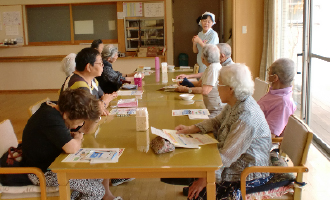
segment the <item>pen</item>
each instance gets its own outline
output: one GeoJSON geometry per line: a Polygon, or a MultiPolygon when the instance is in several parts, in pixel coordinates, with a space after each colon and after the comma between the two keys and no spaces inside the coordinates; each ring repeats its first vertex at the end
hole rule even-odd
{"type": "Polygon", "coordinates": [[[178,136],[178,137],[183,144],[186,145],[188,144],[185,144],[180,136],[178,136]]]}
{"type": "Polygon", "coordinates": [[[115,152],[111,159],[112,160],[117,154],[117,152],[115,152]]]}

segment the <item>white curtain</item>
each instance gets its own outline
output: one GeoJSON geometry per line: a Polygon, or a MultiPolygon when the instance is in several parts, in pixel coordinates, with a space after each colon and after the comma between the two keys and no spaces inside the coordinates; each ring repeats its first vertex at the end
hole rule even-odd
{"type": "Polygon", "coordinates": [[[267,79],[266,78],[266,69],[274,62],[275,52],[274,38],[275,36],[275,1],[277,0],[264,0],[264,24],[263,45],[263,49],[260,67],[259,78],[263,80],[267,79]]]}

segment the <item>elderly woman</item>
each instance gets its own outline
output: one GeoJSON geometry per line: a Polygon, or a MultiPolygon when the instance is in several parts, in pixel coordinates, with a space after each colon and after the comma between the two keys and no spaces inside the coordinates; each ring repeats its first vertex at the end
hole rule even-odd
{"type": "Polygon", "coordinates": [[[117,60],[118,56],[118,49],[114,46],[110,44],[105,46],[102,52],[102,57],[104,66],[102,75],[99,77],[97,77],[98,83],[99,81],[100,86],[105,93],[111,93],[117,91],[122,85],[125,81],[132,81],[134,80],[133,76],[135,75],[135,72],[130,74],[125,74],[118,71],[116,71],[112,68],[112,64],[117,60]]]}
{"type": "Polygon", "coordinates": [[[293,100],[292,95],[292,82],[294,78],[295,74],[295,66],[294,62],[290,59],[286,58],[282,58],[277,60],[269,67],[268,72],[268,79],[271,84],[269,92],[263,97],[258,101],[258,103],[265,116],[271,131],[273,137],[280,136],[288,121],[290,115],[291,115],[296,111],[296,106],[293,100]]]}
{"type": "MultiPolygon", "coordinates": [[[[84,120],[98,120],[101,114],[99,101],[89,92],[83,89],[77,89],[73,90],[67,89],[61,93],[58,102],[58,106],[49,102],[43,103],[33,116],[28,120],[23,132],[22,145],[24,153],[23,155],[22,164],[25,167],[39,167],[45,174],[47,186],[58,186],[57,175],[48,169],[51,164],[63,151],[66,153],[76,153],[81,147],[83,139],[83,134],[79,132],[70,133],[70,129],[74,129],[83,124],[84,120]]],[[[104,199],[111,200],[115,199],[120,200],[120,197],[115,198],[109,190],[109,180],[95,179],[69,179],[70,187],[73,191],[71,195],[71,199],[82,199],[99,200],[104,199]]],[[[39,180],[35,174],[29,174],[28,176],[34,185],[39,185],[39,180]]]]}
{"type": "Polygon", "coordinates": [[[203,47],[202,51],[201,60],[207,67],[201,78],[198,82],[193,82],[194,87],[189,88],[185,86],[180,86],[175,89],[179,92],[196,93],[203,94],[203,99],[205,106],[210,112],[210,118],[217,116],[221,111],[221,102],[220,98],[218,94],[217,84],[218,80],[219,72],[221,68],[220,59],[220,54],[219,49],[216,45],[212,45],[208,44],[203,47]]]}
{"type": "Polygon", "coordinates": [[[202,27],[202,31],[200,32],[192,38],[193,47],[193,51],[194,53],[198,53],[197,56],[197,62],[199,66],[199,73],[204,72],[207,66],[203,63],[201,59],[202,49],[206,44],[214,44],[214,45],[219,43],[219,38],[217,32],[215,32],[212,28],[212,27],[215,23],[215,16],[214,14],[209,12],[205,12],[204,14],[197,19],[197,23],[202,27]]]}
{"type": "Polygon", "coordinates": [[[61,62],[62,70],[65,72],[66,76],[70,76],[75,70],[76,65],[75,60],[76,55],[75,53],[71,53],[68,55],[64,58],[63,58],[61,62]]]}
{"type": "MultiPolygon", "coordinates": [[[[237,192],[240,182],[240,174],[246,168],[252,166],[268,166],[271,146],[271,134],[263,113],[258,105],[251,95],[254,89],[254,83],[251,77],[251,73],[246,65],[240,64],[231,64],[233,65],[223,66],[220,72],[218,87],[220,97],[222,102],[227,104],[219,115],[212,119],[209,119],[195,125],[189,126],[180,125],[176,127],[177,133],[189,134],[200,132],[204,133],[213,132],[216,139],[219,141],[218,146],[223,165],[216,173],[216,188],[217,192],[216,199],[220,199],[228,197],[234,198],[240,192],[237,192]]],[[[188,198],[201,200],[206,198],[206,179],[201,178],[196,180],[190,185],[189,190],[188,198]]],[[[265,184],[270,178],[268,173],[251,173],[247,178],[249,186],[257,186],[261,184],[265,184]]]]}

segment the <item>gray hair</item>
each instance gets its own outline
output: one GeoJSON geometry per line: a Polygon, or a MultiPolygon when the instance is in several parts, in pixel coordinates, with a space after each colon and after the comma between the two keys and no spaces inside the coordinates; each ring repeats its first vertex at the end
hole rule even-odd
{"type": "Polygon", "coordinates": [[[115,45],[109,44],[107,45],[105,45],[102,52],[102,58],[106,60],[107,59],[110,57],[110,58],[114,57],[117,52],[118,54],[118,50],[117,47],[113,46],[115,45]]]}
{"type": "Polygon", "coordinates": [[[220,62],[220,53],[218,48],[214,45],[210,44],[207,44],[203,47],[202,52],[202,56],[207,62],[211,64],[212,63],[216,63],[220,62]]]}
{"type": "Polygon", "coordinates": [[[76,55],[75,53],[71,53],[68,55],[64,58],[63,58],[61,62],[62,70],[65,72],[66,76],[70,76],[75,70],[76,66],[75,59],[76,55]]]}
{"type": "Polygon", "coordinates": [[[272,74],[276,74],[278,77],[280,82],[285,85],[291,85],[292,82],[295,76],[295,65],[294,61],[288,58],[281,58],[277,60],[270,66],[270,67],[272,74]]]}
{"type": "Polygon", "coordinates": [[[252,79],[251,73],[249,69],[245,64],[244,64],[237,63],[225,66],[221,67],[219,78],[221,78],[222,84],[227,85],[233,89],[235,97],[239,100],[244,100],[247,96],[251,96],[253,94],[254,90],[254,82],[252,79]]]}
{"type": "Polygon", "coordinates": [[[218,46],[217,47],[220,49],[220,53],[225,55],[227,59],[228,58],[231,57],[231,48],[229,44],[225,43],[220,43],[216,45],[218,46]]]}

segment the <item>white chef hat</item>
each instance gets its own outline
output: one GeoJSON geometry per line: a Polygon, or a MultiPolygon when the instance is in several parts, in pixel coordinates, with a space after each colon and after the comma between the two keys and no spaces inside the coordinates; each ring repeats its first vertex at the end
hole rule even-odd
{"type": "Polygon", "coordinates": [[[205,19],[209,16],[210,16],[212,21],[213,21],[213,24],[212,25],[216,24],[215,19],[215,15],[213,13],[209,12],[205,12],[201,17],[200,22],[199,20],[199,25],[202,26],[201,24],[201,20],[205,19]]]}

